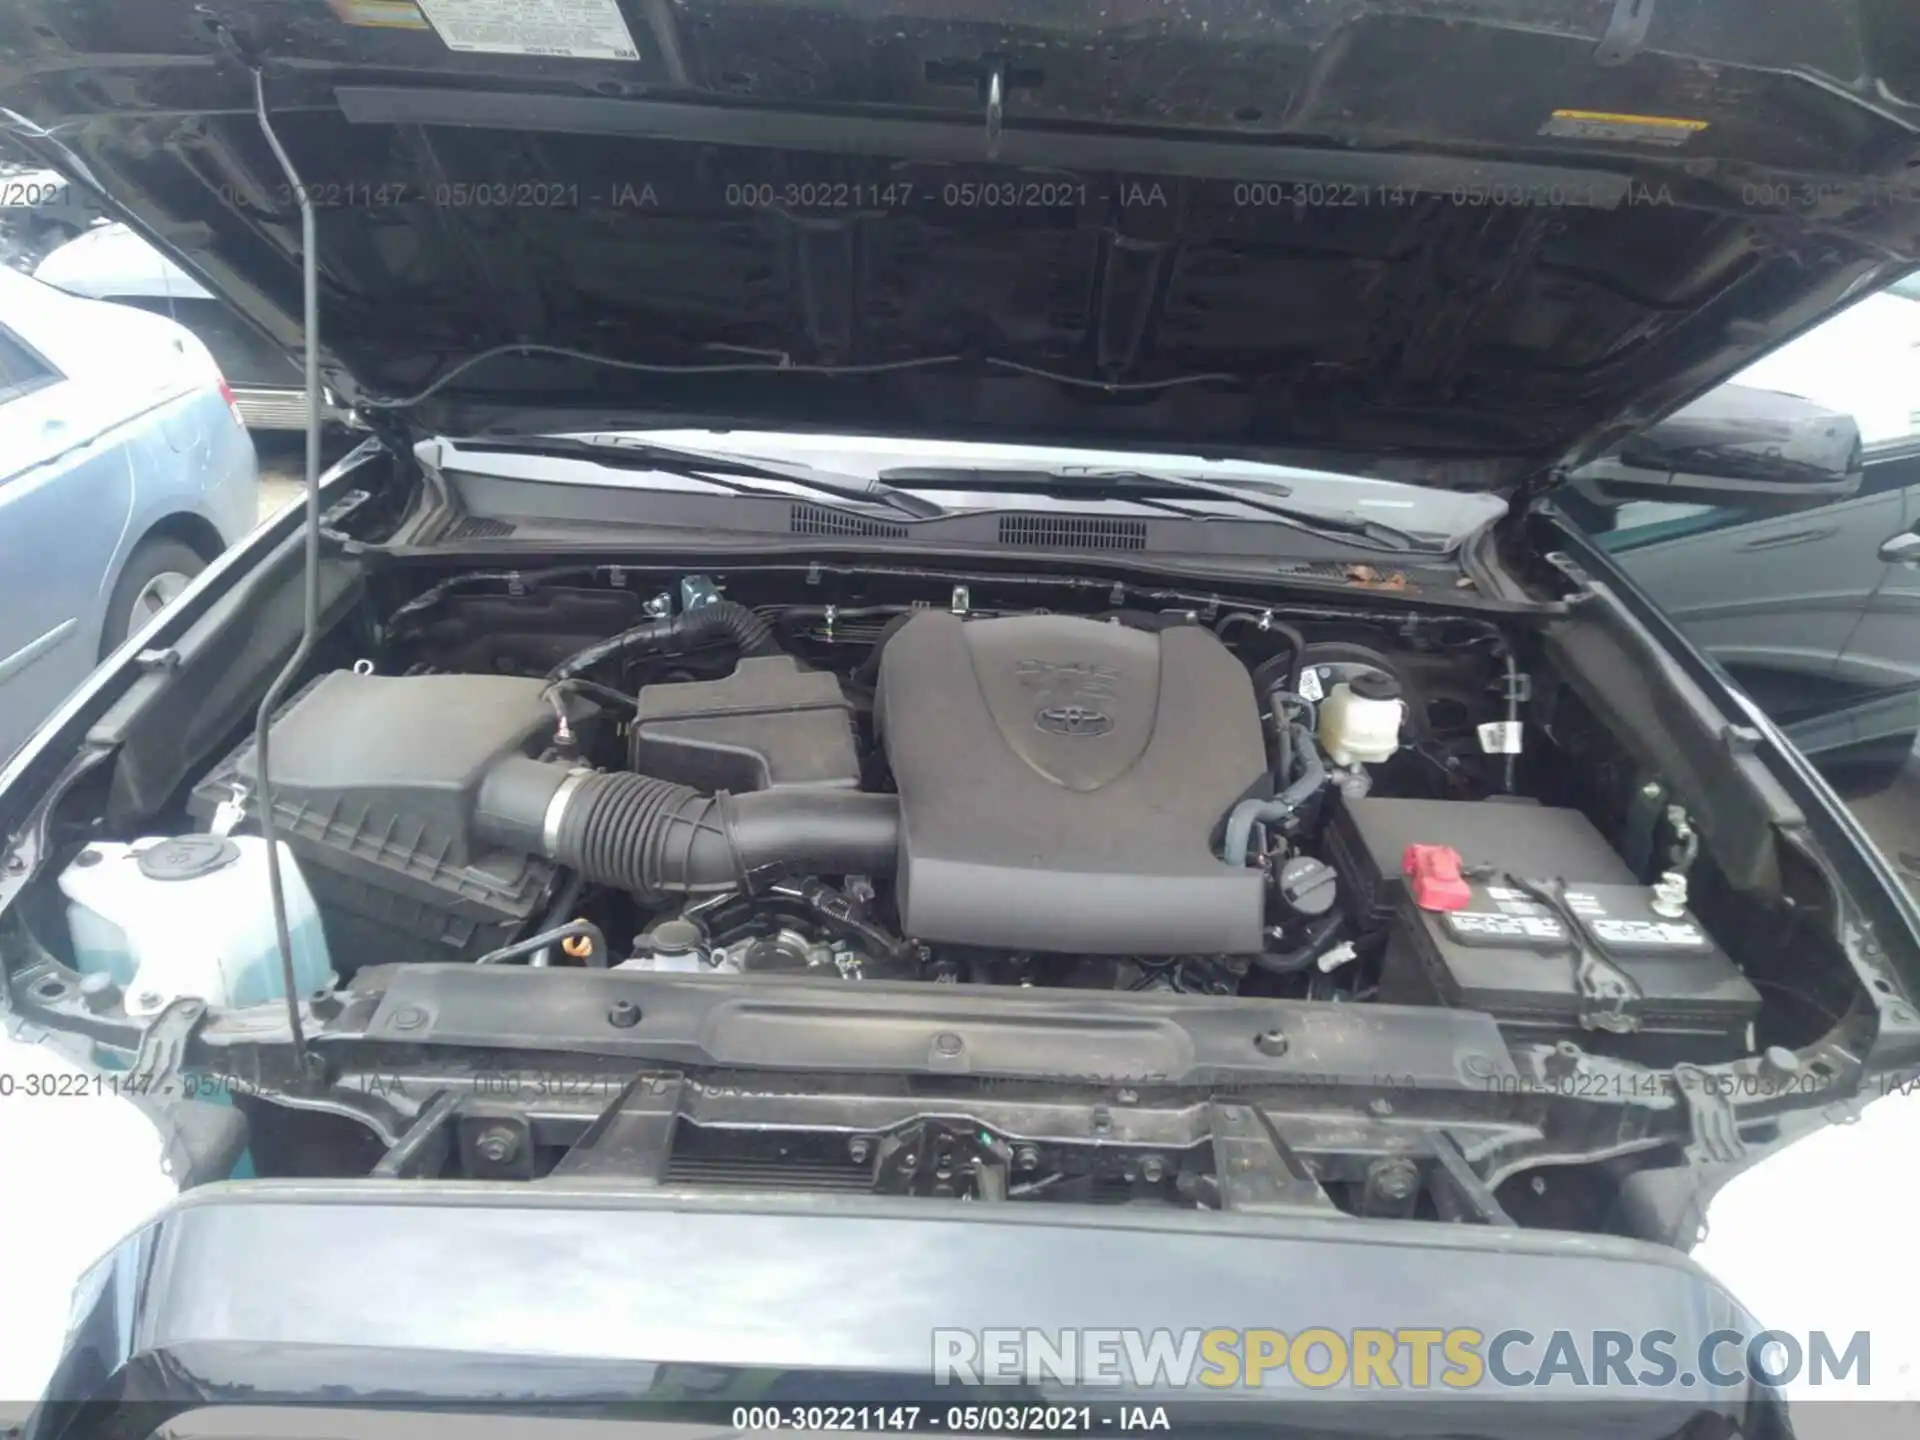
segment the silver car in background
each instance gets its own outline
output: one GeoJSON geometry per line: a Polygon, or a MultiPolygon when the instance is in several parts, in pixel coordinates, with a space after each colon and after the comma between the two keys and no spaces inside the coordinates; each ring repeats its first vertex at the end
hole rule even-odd
{"type": "Polygon", "coordinates": [[[0,267],[0,758],[10,753],[98,662],[141,628],[225,547],[254,526],[259,503],[255,452],[225,380],[206,348],[184,328],[162,317],[67,295],[0,267]]]}
{"type": "Polygon", "coordinates": [[[256,430],[299,431],[306,424],[302,374],[293,360],[225,302],[214,297],[194,279],[121,223],[99,224],[52,250],[32,271],[36,279],[72,295],[114,302],[165,316],[187,327],[205,344],[233,388],[248,425],[256,430]]]}

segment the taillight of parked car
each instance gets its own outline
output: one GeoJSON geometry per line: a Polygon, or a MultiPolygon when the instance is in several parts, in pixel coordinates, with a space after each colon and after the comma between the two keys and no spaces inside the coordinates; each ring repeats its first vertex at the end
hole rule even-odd
{"type": "Polygon", "coordinates": [[[236,424],[242,428],[246,428],[246,421],[235,393],[223,375],[218,381],[218,391],[225,401],[236,424]]]}

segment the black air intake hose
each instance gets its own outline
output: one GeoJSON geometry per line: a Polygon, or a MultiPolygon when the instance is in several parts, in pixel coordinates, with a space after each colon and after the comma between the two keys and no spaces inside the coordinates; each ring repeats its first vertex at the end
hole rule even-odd
{"type": "Polygon", "coordinates": [[[598,883],[646,896],[724,892],[783,874],[886,874],[894,870],[898,840],[897,797],[846,790],[787,789],[712,795],[642,774],[573,771],[563,764],[511,757],[496,764],[482,783],[475,813],[476,830],[494,843],[544,855],[598,883]]]}
{"type": "Polygon", "coordinates": [[[549,681],[574,677],[617,655],[632,652],[681,651],[724,639],[734,644],[742,656],[769,656],[783,653],[768,623],[750,608],[731,601],[719,600],[674,616],[653,619],[576,653],[556,666],[548,675],[549,681]]]}

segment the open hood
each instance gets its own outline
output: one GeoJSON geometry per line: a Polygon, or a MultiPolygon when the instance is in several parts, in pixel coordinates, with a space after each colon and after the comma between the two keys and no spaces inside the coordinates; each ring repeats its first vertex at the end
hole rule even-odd
{"type": "Polygon", "coordinates": [[[256,87],[318,212],[321,326],[331,388],[370,419],[431,431],[677,426],[807,429],[1252,455],[1458,487],[1500,487],[1597,454],[1912,262],[1920,230],[1920,49],[1900,0],[1811,0],[1764,8],[1727,0],[1250,0],[1037,4],[1030,0],[417,0],[23,0],[0,15],[0,98],[25,149],[100,189],[120,213],[284,345],[298,344],[300,213],[256,116],[256,87]]]}

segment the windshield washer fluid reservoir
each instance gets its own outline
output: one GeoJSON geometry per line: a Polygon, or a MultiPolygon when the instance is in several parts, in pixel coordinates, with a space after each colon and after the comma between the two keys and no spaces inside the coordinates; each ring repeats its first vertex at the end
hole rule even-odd
{"type": "Polygon", "coordinates": [[[1318,739],[1331,760],[1338,766],[1385,761],[1396,753],[1405,709],[1397,680],[1378,672],[1362,674],[1334,685],[1319,707],[1318,739]]]}
{"type": "MultiPolygon", "coordinates": [[[[256,836],[190,835],[88,845],[60,876],[77,970],[108,973],[123,988],[128,1015],[152,1014],[181,996],[197,998],[220,1007],[243,1007],[285,998],[268,882],[266,841],[256,836]]],[[[296,982],[302,995],[335,983],[318,910],[291,851],[281,843],[280,860],[296,982]]]]}

